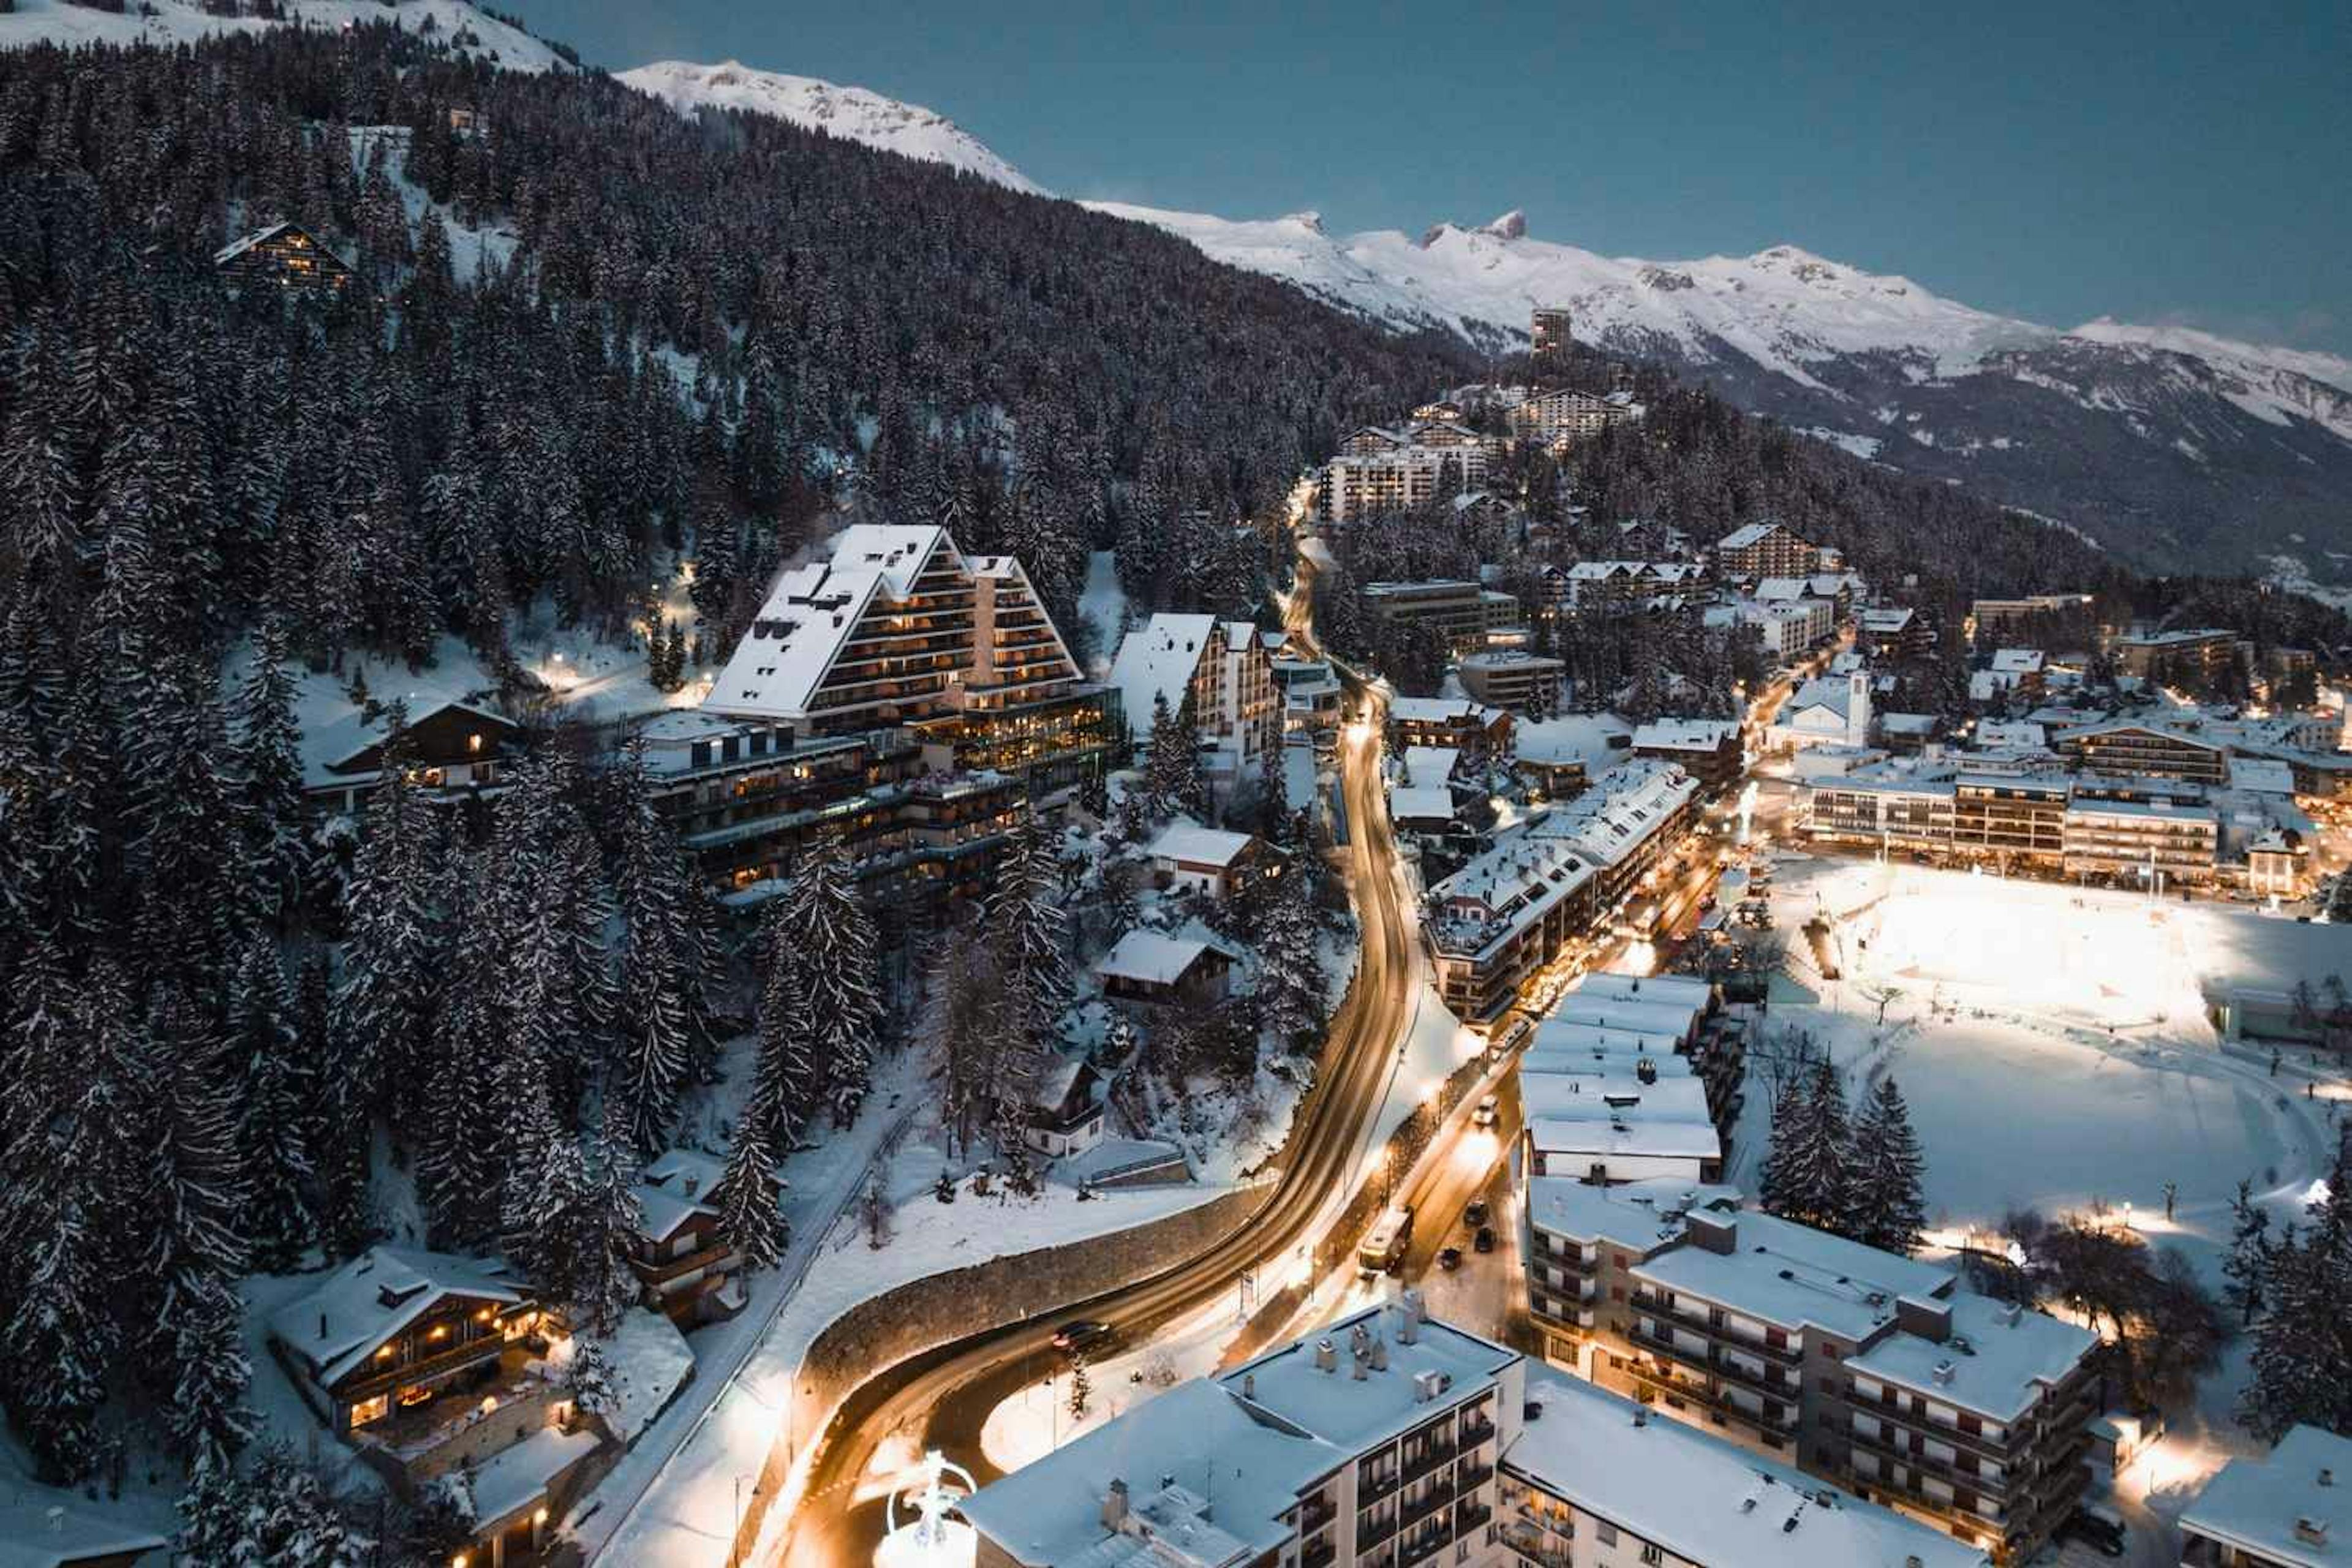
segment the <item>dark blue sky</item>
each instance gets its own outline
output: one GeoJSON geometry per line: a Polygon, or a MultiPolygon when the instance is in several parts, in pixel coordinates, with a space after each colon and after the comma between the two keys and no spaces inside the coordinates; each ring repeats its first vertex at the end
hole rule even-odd
{"type": "Polygon", "coordinates": [[[1535,237],[1656,258],[1748,252],[1783,240],[1872,270],[1898,271],[1965,302],[2068,327],[2104,312],[2352,353],[2352,0],[2293,5],[2040,3],[1670,5],[1636,3],[1315,5],[1207,0],[1127,7],[1010,0],[939,8],[869,0],[806,5],[759,0],[504,0],[534,28],[615,69],[657,58],[725,59],[861,85],[945,112],[1033,178],[1059,193],[1254,217],[1315,206],[1334,229],[1480,221],[1520,206],[1535,237]]]}

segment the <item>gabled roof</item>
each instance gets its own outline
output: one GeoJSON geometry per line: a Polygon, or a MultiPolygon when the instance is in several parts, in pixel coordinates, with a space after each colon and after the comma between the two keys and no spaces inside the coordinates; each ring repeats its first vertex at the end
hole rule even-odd
{"type": "Polygon", "coordinates": [[[2352,1439],[2305,1424],[2294,1426],[2264,1459],[2236,1458],[2224,1465],[2180,1517],[2181,1528],[2294,1568],[2336,1568],[2344,1560],[2346,1530],[2352,1527],[2352,1512],[2341,1500],[2352,1481],[2352,1439]],[[2315,1543],[2298,1534],[2297,1522],[2305,1519],[2327,1527],[2327,1544],[2315,1543]]]}
{"type": "Polygon", "coordinates": [[[1173,936],[1139,927],[1129,931],[1108,954],[1095,963],[1094,973],[1107,978],[1118,978],[1164,985],[1176,984],[1206,954],[1219,951],[1209,942],[1195,938],[1173,936]]]}
{"type": "Polygon", "coordinates": [[[1780,522],[1759,522],[1742,525],[1717,542],[1716,548],[1720,551],[1745,548],[1758,544],[1776,534],[1789,531],[1780,522]]]}
{"type": "Polygon", "coordinates": [[[165,1552],[170,1543],[163,1535],[123,1521],[106,1510],[90,1507],[78,1495],[17,1482],[7,1500],[0,1502],[0,1568],[61,1568],[114,1557],[134,1558],[144,1552],[165,1552]]]}
{"type": "Polygon", "coordinates": [[[1155,858],[1167,858],[1223,868],[1229,867],[1256,841],[1251,834],[1203,827],[1181,822],[1170,825],[1151,844],[1148,852],[1155,858]]]}
{"type": "Polygon", "coordinates": [[[1153,721],[1156,700],[1165,698],[1171,715],[1179,709],[1202,658],[1221,635],[1220,622],[1214,616],[1160,613],[1128,633],[1120,644],[1110,673],[1110,683],[1120,690],[1123,712],[1137,742],[1148,739],[1153,721]]]}
{"type": "Polygon", "coordinates": [[[527,1300],[528,1285],[509,1274],[503,1259],[469,1257],[378,1245],[331,1273],[315,1289],[285,1304],[270,1318],[269,1332],[289,1351],[310,1364],[320,1385],[330,1388],[360,1367],[375,1349],[452,1296],[513,1305],[527,1300]]]}

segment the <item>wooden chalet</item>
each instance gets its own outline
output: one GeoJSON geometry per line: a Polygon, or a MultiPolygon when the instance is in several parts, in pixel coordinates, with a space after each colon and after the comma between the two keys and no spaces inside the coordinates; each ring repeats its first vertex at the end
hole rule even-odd
{"type": "Polygon", "coordinates": [[[339,293],[356,283],[356,272],[323,242],[291,222],[280,222],[250,233],[220,250],[214,258],[215,268],[231,287],[265,285],[289,290],[316,293],[339,293]]]}
{"type": "MultiPolygon", "coordinates": [[[[405,736],[411,757],[410,783],[427,791],[464,791],[498,784],[506,759],[522,744],[523,728],[509,719],[461,701],[448,700],[412,712],[405,736]]],[[[339,718],[306,729],[303,738],[304,789],[310,805],[324,813],[356,811],[373,791],[381,774],[383,751],[391,737],[387,714],[380,710],[373,717],[356,708],[339,718]]]]}
{"type": "Polygon", "coordinates": [[[502,1261],[379,1245],[336,1270],[314,1289],[280,1308],[269,1320],[268,1333],[301,1395],[338,1434],[349,1434],[493,1376],[510,1348],[527,1356],[543,1317],[529,1284],[509,1274],[502,1261]]]}
{"type": "Polygon", "coordinates": [[[639,1230],[630,1261],[643,1289],[646,1305],[668,1316],[681,1330],[732,1315],[744,1302],[737,1279],[742,1258],[722,1235],[714,1196],[725,1172],[722,1161],[695,1151],[671,1150],[646,1166],[636,1192],[640,1215],[639,1230]]]}

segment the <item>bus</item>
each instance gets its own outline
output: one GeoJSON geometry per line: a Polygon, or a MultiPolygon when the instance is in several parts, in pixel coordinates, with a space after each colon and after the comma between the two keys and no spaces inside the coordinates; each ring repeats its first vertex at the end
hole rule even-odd
{"type": "Polygon", "coordinates": [[[1410,1205],[1398,1205],[1386,1210],[1370,1231],[1360,1248],[1359,1262],[1363,1277],[1370,1278],[1400,1268],[1409,1246],[1413,1224],[1413,1211],[1410,1205]]]}

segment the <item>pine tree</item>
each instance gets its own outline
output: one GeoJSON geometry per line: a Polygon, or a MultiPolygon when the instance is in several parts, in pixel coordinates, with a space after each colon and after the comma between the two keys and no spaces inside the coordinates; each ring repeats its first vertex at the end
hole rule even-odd
{"type": "Polygon", "coordinates": [[[2340,1139],[2325,1194],[2307,1207],[2305,1226],[2289,1226],[2272,1247],[2262,1271],[2265,1311],[2253,1325],[2250,1379],[2241,1396],[2238,1421],[2256,1435],[2273,1444],[2294,1425],[2312,1425],[2336,1433],[2352,1432],[2352,1321],[2344,1309],[2352,1297],[2352,1129],[2340,1139]]]}
{"type": "Polygon", "coordinates": [[[307,860],[299,726],[294,714],[292,680],[286,666],[286,643],[281,626],[270,620],[256,634],[255,662],[238,696],[228,767],[245,847],[241,881],[254,918],[268,922],[281,933],[288,930],[299,903],[307,860]]]}
{"type": "Polygon", "coordinates": [[[1068,1413],[1073,1421],[1082,1421],[1088,1414],[1092,1393],[1088,1366],[1083,1352],[1074,1351],[1070,1356],[1068,1413]]]}
{"type": "Polygon", "coordinates": [[[610,1363],[600,1342],[584,1334],[574,1335],[572,1354],[563,1369],[562,1385],[577,1410],[583,1415],[604,1415],[618,1407],[612,1379],[610,1363]]]}
{"type": "Polygon", "coordinates": [[[1760,1182],[1759,1201],[1768,1213],[1841,1235],[1847,1233],[1845,1166],[1849,1142],[1842,1076],[1826,1058],[1817,1063],[1802,1083],[1787,1086],[1774,1107],[1769,1145],[1760,1182]]]}
{"type": "Polygon", "coordinates": [[[282,1271],[292,1268],[316,1237],[317,1226],[310,1195],[317,1173],[310,1156],[311,1109],[317,1094],[312,1064],[300,1056],[292,1003],[275,940],[266,929],[257,929],[248,941],[228,995],[229,1057],[242,1070],[236,1141],[247,1194],[238,1227],[249,1241],[256,1264],[264,1271],[282,1271]]]}
{"type": "Polygon", "coordinates": [[[1327,978],[1320,949],[1320,933],[1306,878],[1296,865],[1286,868],[1271,887],[1258,944],[1260,966],[1256,1000],[1260,1026],[1289,1048],[1297,1049],[1319,1034],[1326,1021],[1327,978]]]}
{"type": "Polygon", "coordinates": [[[1922,1244],[1926,1212],[1923,1191],[1924,1160],[1904,1101],[1892,1075],[1881,1079],[1853,1124],[1845,1173],[1847,1194],[1843,1206],[1845,1233],[1868,1246],[1908,1255],[1922,1244]]]}
{"type": "Polygon", "coordinates": [[[882,1015],[877,962],[878,938],[873,920],[857,894],[853,869],[839,839],[821,838],[803,858],[776,913],[776,935],[795,948],[801,1004],[812,1032],[821,1096],[831,1104],[836,1126],[850,1121],[869,1087],[882,1015]]]}
{"type": "Polygon", "coordinates": [[[616,1331],[625,1313],[635,1303],[640,1289],[630,1261],[644,1220],[636,1192],[638,1168],[625,1128],[608,1127],[595,1140],[586,1182],[577,1203],[560,1225],[572,1245],[572,1300],[582,1322],[593,1333],[605,1337],[616,1331]]]}
{"type": "Polygon", "coordinates": [[[404,715],[395,708],[375,789],[367,805],[366,826],[353,866],[349,893],[342,987],[336,999],[338,1041],[345,1078],[361,1103],[372,1103],[381,1088],[415,1081],[407,1072],[430,1028],[436,995],[441,930],[430,887],[435,837],[405,774],[404,715]]]}
{"type": "Polygon", "coordinates": [[[993,1064],[1006,1037],[1004,993],[998,984],[993,951],[969,921],[957,921],[942,933],[927,965],[917,1032],[939,1088],[940,1119],[953,1153],[963,1155],[986,1128],[992,1117],[993,1064]]]}
{"type": "Polygon", "coordinates": [[[1031,1160],[1024,1136],[1033,1116],[1040,1083],[1052,1058],[1061,1046],[1060,1020],[1072,997],[1066,931],[1046,845],[1034,817],[1014,833],[988,907],[988,920],[1003,999],[1004,1028],[989,1074],[991,1136],[1012,1186],[1025,1193],[1032,1185],[1031,1160]]]}
{"type": "Polygon", "coordinates": [[[807,974],[797,946],[777,907],[771,907],[764,934],[768,967],[758,1006],[758,1046],[751,1092],[745,1114],[753,1119],[768,1141],[772,1154],[780,1158],[798,1145],[803,1129],[817,1102],[822,1083],[817,1022],[811,1014],[807,974]]]}
{"type": "Polygon", "coordinates": [[[773,1165],[770,1133],[749,1112],[737,1122],[724,1174],[712,1198],[719,1211],[719,1230],[730,1245],[742,1256],[747,1271],[772,1268],[780,1263],[790,1237],[772,1177],[773,1165]]]}
{"type": "Polygon", "coordinates": [[[2223,1293],[2226,1303],[2239,1311],[2242,1325],[2251,1325],[2263,1304],[2263,1281],[2269,1268],[2272,1244],[2269,1234],[2270,1216],[2267,1211],[2252,1201],[2251,1181],[2242,1178],[2231,1204],[2232,1235],[2230,1250],[2221,1266],[2227,1282],[2223,1293]]]}
{"type": "Polygon", "coordinates": [[[309,1568],[366,1568],[373,1542],[352,1528],[324,1485],[287,1444],[279,1443],[264,1449],[248,1473],[241,1476],[227,1467],[204,1467],[179,1506],[184,1521],[176,1543],[184,1560],[210,1568],[273,1568],[299,1563],[309,1568]]]}

